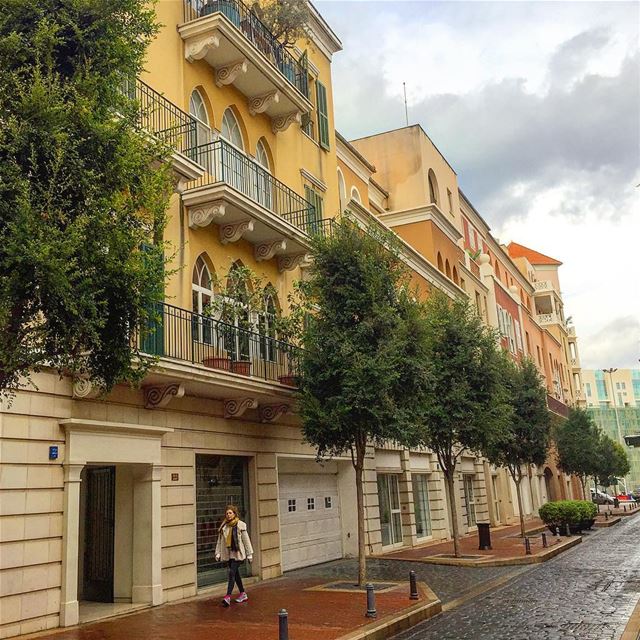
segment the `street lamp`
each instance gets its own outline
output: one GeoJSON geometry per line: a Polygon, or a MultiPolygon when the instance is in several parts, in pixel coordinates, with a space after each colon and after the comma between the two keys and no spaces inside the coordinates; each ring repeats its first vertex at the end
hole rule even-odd
{"type": "MultiPolygon", "coordinates": [[[[625,441],[623,440],[621,430],[617,408],[617,403],[615,398],[615,394],[612,375],[617,371],[617,368],[610,368],[606,369],[602,369],[603,373],[608,373],[610,382],[612,401],[613,399],[614,412],[616,423],[618,442],[623,446],[625,445],[625,441]]],[[[627,492],[627,486],[626,477],[623,477],[622,480],[624,487],[624,491],[626,495],[627,492]]]]}

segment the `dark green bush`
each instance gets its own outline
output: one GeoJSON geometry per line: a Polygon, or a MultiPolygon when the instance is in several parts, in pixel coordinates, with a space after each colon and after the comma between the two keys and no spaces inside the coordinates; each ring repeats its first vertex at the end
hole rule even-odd
{"type": "Polygon", "coordinates": [[[589,501],[577,500],[564,500],[562,501],[548,502],[540,507],[539,511],[539,515],[545,524],[553,526],[579,525],[596,517],[597,511],[597,506],[589,501]]]}

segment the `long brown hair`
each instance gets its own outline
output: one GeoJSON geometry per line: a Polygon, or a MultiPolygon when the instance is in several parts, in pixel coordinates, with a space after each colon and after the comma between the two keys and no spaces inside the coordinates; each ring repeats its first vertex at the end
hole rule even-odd
{"type": "Polygon", "coordinates": [[[226,518],[226,514],[228,510],[229,510],[233,511],[236,518],[240,519],[240,515],[238,507],[234,505],[227,505],[225,508],[220,526],[221,530],[227,521],[226,518]]]}

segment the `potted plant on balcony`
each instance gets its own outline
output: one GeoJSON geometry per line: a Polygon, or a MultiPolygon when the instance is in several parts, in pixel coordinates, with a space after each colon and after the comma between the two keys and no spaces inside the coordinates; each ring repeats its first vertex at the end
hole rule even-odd
{"type": "Polygon", "coordinates": [[[208,0],[201,8],[199,13],[200,17],[206,16],[218,12],[220,12],[228,18],[236,27],[240,27],[240,14],[237,3],[233,0],[208,0]]]}

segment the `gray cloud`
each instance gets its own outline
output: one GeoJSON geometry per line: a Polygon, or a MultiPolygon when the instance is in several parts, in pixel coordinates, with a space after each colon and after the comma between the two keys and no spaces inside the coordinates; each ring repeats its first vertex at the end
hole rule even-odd
{"type": "Polygon", "coordinates": [[[617,317],[594,334],[581,341],[579,345],[582,367],[586,369],[596,369],[612,367],[623,368],[638,368],[638,360],[640,356],[640,319],[632,316],[617,317]]]}

